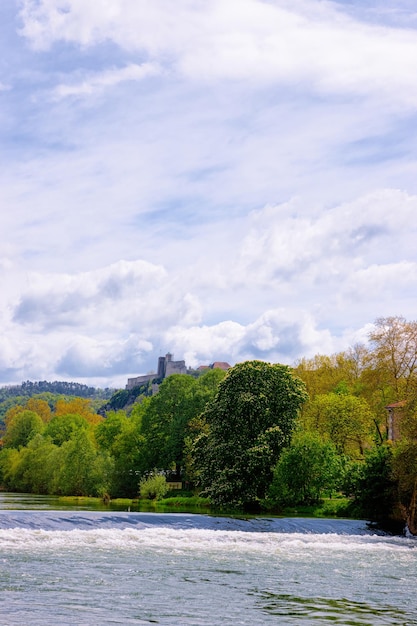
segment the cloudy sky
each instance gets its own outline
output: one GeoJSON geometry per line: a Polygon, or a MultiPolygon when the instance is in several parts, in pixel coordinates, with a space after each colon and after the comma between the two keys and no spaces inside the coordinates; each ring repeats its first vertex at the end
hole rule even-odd
{"type": "Polygon", "coordinates": [[[251,358],[291,364],[301,357],[334,353],[365,340],[376,317],[398,315],[415,320],[417,279],[417,5],[413,0],[12,0],[0,0],[0,277],[0,385],[28,380],[71,380],[99,386],[124,386],[127,377],[155,370],[158,356],[170,351],[191,366],[225,360],[232,364],[251,358]]]}

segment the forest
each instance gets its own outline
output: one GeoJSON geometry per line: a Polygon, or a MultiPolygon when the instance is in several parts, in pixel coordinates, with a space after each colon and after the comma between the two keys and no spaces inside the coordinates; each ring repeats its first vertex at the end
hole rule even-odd
{"type": "MultiPolygon", "coordinates": [[[[173,375],[163,380],[156,395],[148,395],[146,388],[136,395],[132,404],[102,412],[99,408],[112,406],[103,394],[93,394],[93,398],[37,392],[7,398],[0,454],[0,485],[6,490],[42,494],[83,495],[107,498],[126,497],[161,497],[173,482],[183,484],[182,493],[204,496],[214,506],[254,511],[261,510],[279,513],[289,507],[317,504],[325,498],[343,498],[344,508],[338,512],[346,516],[407,522],[410,531],[416,534],[417,457],[417,323],[398,316],[376,319],[366,345],[356,345],[343,352],[302,359],[292,366],[254,361],[239,363],[226,372],[214,368],[199,376],[173,375]]],[[[119,391],[113,394],[119,407],[124,393],[119,391]]]]}

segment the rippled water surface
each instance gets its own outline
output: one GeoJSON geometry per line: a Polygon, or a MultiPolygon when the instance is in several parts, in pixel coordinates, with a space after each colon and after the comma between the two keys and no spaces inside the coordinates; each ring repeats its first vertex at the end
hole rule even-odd
{"type": "Polygon", "coordinates": [[[44,510],[0,510],[0,626],[63,624],[81,625],[120,624],[209,625],[307,624],[384,625],[417,625],[417,540],[376,534],[362,521],[263,518],[246,520],[202,515],[44,510]]]}

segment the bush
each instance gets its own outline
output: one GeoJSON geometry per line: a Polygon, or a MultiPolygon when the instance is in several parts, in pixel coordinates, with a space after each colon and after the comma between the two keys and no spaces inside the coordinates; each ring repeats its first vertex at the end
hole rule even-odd
{"type": "Polygon", "coordinates": [[[140,497],[145,499],[154,500],[158,500],[164,497],[168,490],[165,476],[160,474],[152,474],[146,478],[142,479],[139,484],[140,497]]]}
{"type": "Polygon", "coordinates": [[[392,451],[390,446],[385,445],[372,449],[366,453],[364,463],[358,468],[353,467],[353,478],[351,488],[353,492],[354,504],[360,510],[362,514],[374,520],[385,519],[389,518],[393,511],[396,501],[396,481],[393,474],[393,470],[392,451]]]}
{"type": "Polygon", "coordinates": [[[343,458],[337,453],[336,448],[332,442],[322,440],[319,435],[299,431],[294,437],[290,447],[283,452],[275,468],[272,484],[270,486],[268,496],[271,503],[280,506],[314,505],[320,502],[324,491],[330,494],[338,489],[343,475],[343,458]]]}

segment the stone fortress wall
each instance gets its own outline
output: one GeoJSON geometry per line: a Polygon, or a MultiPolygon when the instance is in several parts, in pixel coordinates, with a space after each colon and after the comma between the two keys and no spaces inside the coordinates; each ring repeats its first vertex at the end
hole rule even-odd
{"type": "MultiPolygon", "coordinates": [[[[192,370],[186,367],[184,360],[174,361],[172,353],[167,353],[166,355],[158,358],[157,373],[152,373],[132,378],[128,378],[126,389],[132,389],[137,386],[145,384],[155,379],[163,379],[173,374],[189,374],[192,370]]],[[[200,366],[198,369],[200,370],[218,368],[226,370],[230,368],[229,364],[225,362],[216,362],[209,366],[200,366]]]]}

